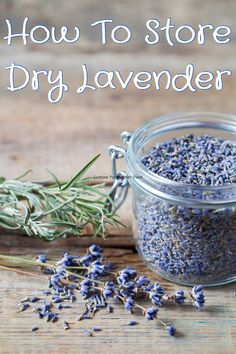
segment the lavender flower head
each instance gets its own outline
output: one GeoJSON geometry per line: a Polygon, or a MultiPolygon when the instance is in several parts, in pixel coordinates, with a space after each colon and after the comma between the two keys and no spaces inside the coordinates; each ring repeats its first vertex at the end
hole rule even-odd
{"type": "Polygon", "coordinates": [[[159,309],[155,306],[148,308],[145,313],[145,316],[147,320],[154,320],[152,319],[156,318],[158,310],[159,309]]]}
{"type": "Polygon", "coordinates": [[[109,281],[105,283],[103,291],[103,295],[106,300],[108,300],[109,297],[113,297],[113,296],[115,293],[115,286],[113,282],[111,281],[109,281]]]}
{"type": "Polygon", "coordinates": [[[125,302],[124,306],[125,310],[131,312],[133,310],[134,304],[135,304],[133,299],[130,297],[126,299],[125,302]]]}
{"type": "Polygon", "coordinates": [[[137,288],[141,288],[147,286],[150,282],[146,276],[142,275],[143,276],[140,276],[135,279],[135,283],[137,287],[137,288]]]}
{"type": "Polygon", "coordinates": [[[103,250],[101,247],[95,244],[91,245],[89,248],[89,252],[92,256],[100,258],[102,256],[103,250]]]}
{"type": "Polygon", "coordinates": [[[167,326],[166,328],[167,332],[170,336],[174,336],[176,332],[176,328],[172,326],[167,326]]]}
{"type": "Polygon", "coordinates": [[[157,306],[162,306],[162,300],[161,300],[164,294],[164,289],[160,286],[158,282],[156,282],[153,286],[153,287],[149,293],[149,297],[154,305],[157,306]]]}
{"type": "Polygon", "coordinates": [[[181,305],[184,303],[185,299],[185,295],[183,290],[177,290],[174,295],[175,302],[181,305]]]}
{"type": "Polygon", "coordinates": [[[136,276],[137,278],[137,274],[136,270],[131,267],[126,267],[120,271],[118,276],[117,279],[118,284],[123,285],[129,281],[135,279],[136,276]]]}
{"type": "Polygon", "coordinates": [[[38,255],[36,261],[42,263],[46,263],[46,255],[38,255]]]}
{"type": "Polygon", "coordinates": [[[90,265],[89,271],[88,273],[88,277],[90,277],[94,279],[98,278],[99,276],[103,276],[107,274],[106,270],[106,266],[99,260],[94,260],[90,265]]]}
{"type": "Polygon", "coordinates": [[[193,299],[193,306],[199,309],[203,308],[204,307],[205,299],[203,292],[203,287],[200,285],[196,285],[192,288],[191,295],[193,299]]]}

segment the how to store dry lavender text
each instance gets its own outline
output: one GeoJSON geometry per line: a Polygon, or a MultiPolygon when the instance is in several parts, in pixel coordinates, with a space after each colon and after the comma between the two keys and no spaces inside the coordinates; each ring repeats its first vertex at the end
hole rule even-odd
{"type": "MultiPolygon", "coordinates": [[[[48,86],[48,101],[55,104],[61,100],[70,88],[78,94],[108,88],[113,90],[117,88],[124,90],[128,89],[132,86],[139,90],[147,90],[151,88],[157,91],[170,89],[181,92],[187,90],[194,92],[201,90],[214,89],[218,91],[223,90],[224,82],[233,73],[226,68],[213,69],[209,67],[205,70],[200,72],[196,70],[193,63],[187,63],[179,73],[174,73],[164,68],[158,68],[152,71],[143,70],[138,72],[133,70],[123,72],[117,67],[114,71],[104,67],[98,71],[84,63],[79,64],[74,76],[78,78],[78,86],[72,89],[62,68],[58,68],[58,62],[54,68],[42,67],[38,71],[14,60],[5,67],[9,75],[9,81],[5,88],[12,92],[20,91],[27,88],[33,91],[39,91],[42,79],[48,86]]],[[[145,46],[170,47],[194,45],[202,47],[213,44],[221,46],[230,44],[232,33],[231,28],[226,25],[200,24],[193,26],[189,24],[176,25],[170,16],[164,21],[154,18],[148,20],[143,25],[143,36],[142,41],[145,46]]],[[[11,46],[44,46],[48,44],[60,46],[64,44],[73,45],[79,44],[83,36],[83,31],[78,24],[72,28],[65,25],[56,27],[43,24],[33,25],[28,17],[25,17],[17,28],[13,20],[7,19],[2,20],[3,35],[1,37],[2,45],[11,46]]],[[[122,46],[129,45],[137,34],[129,24],[118,24],[111,19],[102,19],[87,25],[87,30],[96,38],[96,44],[106,47],[110,45],[115,46],[122,46]]],[[[95,45],[95,41],[91,41],[91,48],[95,45]]]]}

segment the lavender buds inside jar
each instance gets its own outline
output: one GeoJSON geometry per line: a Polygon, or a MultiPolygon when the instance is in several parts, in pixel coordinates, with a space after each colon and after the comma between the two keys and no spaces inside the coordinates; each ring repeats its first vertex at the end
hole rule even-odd
{"type": "MultiPolygon", "coordinates": [[[[134,229],[134,234],[138,251],[148,266],[156,273],[172,281],[188,285],[193,285],[199,283],[209,286],[228,283],[236,280],[236,117],[228,115],[211,113],[184,113],[161,117],[147,123],[133,133],[122,133],[122,139],[127,145],[127,150],[113,145],[112,149],[118,153],[120,159],[122,151],[125,158],[127,170],[122,180],[123,186],[125,177],[132,189],[133,195],[134,229]]],[[[116,195],[115,200],[120,200],[116,195]]]]}
{"type": "MultiPolygon", "coordinates": [[[[236,268],[236,213],[235,208],[230,208],[217,210],[211,209],[192,208],[156,200],[149,203],[140,204],[137,211],[138,223],[138,246],[144,257],[150,261],[153,267],[171,277],[175,277],[180,281],[204,282],[209,282],[233,276],[236,268]]],[[[206,135],[202,136],[187,135],[182,137],[158,144],[150,150],[148,154],[142,159],[142,163],[151,171],[171,180],[188,184],[218,186],[233,183],[236,179],[236,145],[222,139],[206,135]]]]}

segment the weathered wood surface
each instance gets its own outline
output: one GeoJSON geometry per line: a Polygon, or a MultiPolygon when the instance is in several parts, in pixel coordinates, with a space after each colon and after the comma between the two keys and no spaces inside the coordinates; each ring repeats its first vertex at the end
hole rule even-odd
{"type": "MultiPolygon", "coordinates": [[[[71,322],[71,329],[65,332],[61,320],[54,324],[39,320],[31,310],[27,310],[23,313],[17,313],[17,304],[19,300],[27,295],[34,295],[42,296],[41,291],[45,288],[47,283],[46,276],[34,277],[1,270],[0,297],[0,309],[1,313],[0,330],[1,353],[79,353],[83,354],[92,353],[106,354],[117,353],[195,353],[234,354],[236,346],[235,298],[232,293],[236,286],[230,285],[224,287],[206,290],[206,307],[201,311],[194,310],[190,304],[183,307],[173,306],[166,307],[160,310],[159,317],[165,320],[172,320],[178,330],[178,334],[174,338],[166,336],[165,332],[156,321],[147,322],[140,314],[130,316],[125,312],[120,304],[114,304],[114,313],[108,314],[103,311],[99,312],[93,320],[75,321],[82,310],[82,305],[79,301],[73,308],[62,311],[62,318],[71,322]],[[94,333],[93,337],[88,337],[83,334],[83,329],[91,329],[92,325],[103,328],[101,332],[94,333]],[[138,321],[138,325],[133,327],[127,326],[127,321],[132,318],[138,321]],[[38,326],[39,330],[34,333],[30,332],[33,326],[38,326]]],[[[145,274],[155,280],[155,276],[144,267],[138,255],[131,250],[118,248],[105,248],[105,256],[108,261],[112,261],[118,269],[127,264],[137,268],[140,273],[145,274]]],[[[1,247],[1,253],[27,256],[32,257],[46,250],[42,248],[34,249],[28,247],[24,248],[22,242],[22,247],[1,247]]],[[[62,252],[62,248],[47,251],[49,258],[54,259],[62,252]]],[[[178,286],[162,280],[162,282],[168,291],[177,290],[178,286]]],[[[84,249],[73,248],[64,246],[63,249],[75,253],[84,249]]]]}

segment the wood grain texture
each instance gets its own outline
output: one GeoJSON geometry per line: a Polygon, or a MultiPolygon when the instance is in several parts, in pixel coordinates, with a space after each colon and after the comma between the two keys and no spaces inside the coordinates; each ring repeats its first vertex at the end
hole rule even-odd
{"type": "MultiPolygon", "coordinates": [[[[77,323],[76,319],[83,309],[80,300],[70,309],[61,311],[61,317],[71,323],[71,330],[64,331],[61,319],[57,323],[53,324],[37,319],[30,309],[22,313],[17,313],[17,303],[25,296],[34,294],[40,296],[47,283],[47,277],[43,275],[38,278],[1,270],[0,297],[0,310],[1,314],[0,333],[1,353],[79,353],[83,354],[92,353],[106,354],[117,353],[175,353],[195,353],[234,354],[236,347],[235,297],[233,295],[234,285],[230,285],[219,288],[205,290],[206,298],[206,307],[201,311],[194,310],[190,304],[182,307],[170,306],[161,309],[158,316],[165,320],[172,320],[178,331],[176,338],[168,337],[156,321],[147,321],[139,314],[131,316],[125,312],[120,304],[114,304],[114,310],[113,314],[107,314],[103,311],[99,312],[92,321],[86,320],[77,323]],[[94,333],[93,337],[88,337],[83,334],[83,329],[91,329],[92,325],[103,328],[101,332],[94,333]],[[138,321],[138,325],[133,327],[127,326],[127,321],[132,318],[138,321]],[[34,333],[30,332],[33,326],[38,326],[39,330],[34,333]]],[[[140,273],[145,274],[153,279],[157,278],[145,267],[136,253],[132,250],[108,247],[104,249],[106,259],[114,263],[117,269],[129,265],[135,267],[140,273]]],[[[44,248],[35,249],[26,247],[4,247],[0,248],[1,253],[24,255],[31,258],[41,252],[45,252],[44,248]]],[[[47,251],[48,257],[53,260],[65,250],[75,253],[82,253],[84,249],[64,246],[63,248],[55,248],[47,251]]],[[[167,290],[172,291],[178,289],[178,285],[161,280],[167,290]]]]}

